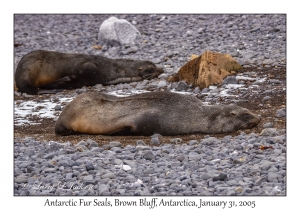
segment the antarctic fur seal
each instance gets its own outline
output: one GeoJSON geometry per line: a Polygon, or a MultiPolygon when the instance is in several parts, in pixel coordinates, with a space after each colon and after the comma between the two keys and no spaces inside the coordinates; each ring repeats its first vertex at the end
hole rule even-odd
{"type": "Polygon", "coordinates": [[[79,88],[83,86],[92,86],[97,84],[101,84],[105,85],[121,83],[139,81],[153,78],[163,73],[162,69],[156,67],[152,62],[143,60],[117,59],[111,59],[101,56],[77,54],[71,54],[40,50],[28,53],[20,60],[15,73],[15,78],[16,86],[20,92],[23,92],[31,94],[48,93],[55,93],[59,89],[66,89],[79,88]]]}
{"type": "Polygon", "coordinates": [[[157,133],[164,135],[175,135],[197,133],[202,133],[211,134],[232,132],[241,129],[251,128],[259,123],[260,118],[245,108],[233,105],[203,105],[201,101],[193,96],[185,95],[169,92],[151,92],[125,97],[118,97],[98,92],[88,92],[79,95],[71,102],[67,105],[60,115],[55,126],[55,133],[61,135],[69,135],[83,133],[87,134],[114,135],[150,135],[157,133]]]}

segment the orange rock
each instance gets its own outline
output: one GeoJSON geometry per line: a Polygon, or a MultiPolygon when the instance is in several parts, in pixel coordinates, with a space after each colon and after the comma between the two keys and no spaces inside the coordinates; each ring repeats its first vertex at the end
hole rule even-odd
{"type": "Polygon", "coordinates": [[[94,45],[93,48],[99,50],[103,49],[102,48],[102,46],[98,45],[94,45]]]}
{"type": "Polygon", "coordinates": [[[201,89],[208,87],[212,85],[221,83],[225,77],[234,73],[243,67],[237,62],[228,54],[222,54],[222,53],[206,51],[201,55],[199,57],[195,58],[187,63],[181,67],[177,74],[170,78],[169,79],[170,82],[177,82],[183,80],[192,85],[197,86],[201,89]]]}

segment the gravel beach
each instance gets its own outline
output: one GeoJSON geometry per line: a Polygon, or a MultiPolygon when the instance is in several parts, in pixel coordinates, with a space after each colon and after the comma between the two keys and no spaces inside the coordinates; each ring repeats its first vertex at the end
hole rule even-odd
{"type": "Polygon", "coordinates": [[[179,15],[175,14],[115,15],[28,15],[15,14],[14,19],[14,58],[15,70],[21,58],[28,53],[35,50],[48,50],[69,53],[100,55],[111,58],[126,58],[152,61],[165,71],[158,78],[136,82],[105,86],[100,84],[95,86],[65,91],[56,94],[30,95],[14,91],[14,195],[92,195],[136,195],[140,196],[181,195],[193,196],[206,195],[259,195],[286,196],[286,14],[236,14],[232,15],[210,14],[179,15]],[[63,137],[54,135],[55,122],[66,104],[78,95],[88,91],[98,91],[123,97],[148,91],[168,91],[192,95],[201,99],[204,104],[235,104],[247,108],[261,117],[261,123],[256,128],[231,133],[214,135],[198,134],[175,136],[162,136],[158,134],[151,136],[104,136],[86,135],[63,137]],[[220,84],[202,90],[182,82],[168,83],[167,78],[174,74],[187,62],[193,54],[199,55],[208,50],[229,54],[244,67],[236,75],[228,77],[220,84]],[[98,41],[98,34],[101,23],[112,16],[129,21],[142,34],[137,46],[112,46],[98,41]]]}

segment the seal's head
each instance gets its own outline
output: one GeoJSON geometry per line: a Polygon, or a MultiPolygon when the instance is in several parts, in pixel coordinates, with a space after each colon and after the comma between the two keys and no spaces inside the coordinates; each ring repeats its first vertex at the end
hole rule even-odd
{"type": "Polygon", "coordinates": [[[260,117],[245,108],[234,105],[212,105],[208,115],[207,115],[209,119],[208,120],[209,124],[214,126],[209,126],[208,130],[211,130],[211,133],[224,133],[231,132],[243,129],[250,129],[256,126],[260,121],[260,117]]]}
{"type": "Polygon", "coordinates": [[[138,65],[138,76],[142,77],[144,79],[151,79],[158,76],[164,72],[161,68],[156,67],[152,62],[148,61],[144,61],[139,64],[141,65],[138,65]]]}
{"type": "Polygon", "coordinates": [[[239,109],[241,110],[235,111],[236,110],[231,111],[231,115],[233,115],[242,123],[238,126],[238,130],[243,129],[250,129],[254,127],[260,122],[261,118],[256,115],[248,110],[249,109],[241,108],[239,109]]]}
{"type": "Polygon", "coordinates": [[[117,65],[113,66],[117,68],[112,68],[113,70],[109,72],[109,78],[111,78],[103,83],[104,84],[108,85],[113,84],[115,84],[127,82],[136,82],[144,80],[149,80],[154,78],[158,76],[163,73],[163,69],[156,67],[156,65],[155,64],[149,61],[142,60],[120,59],[116,59],[114,60],[117,65]]]}

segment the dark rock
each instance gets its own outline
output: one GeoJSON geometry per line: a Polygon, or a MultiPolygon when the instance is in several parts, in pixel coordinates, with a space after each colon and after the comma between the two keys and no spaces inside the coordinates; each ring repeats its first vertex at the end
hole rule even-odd
{"type": "Polygon", "coordinates": [[[178,85],[176,89],[178,91],[186,91],[188,88],[188,86],[186,82],[178,82],[178,85]]]}
{"type": "Polygon", "coordinates": [[[181,162],[185,159],[185,156],[181,155],[177,157],[177,160],[181,162]]]}
{"type": "Polygon", "coordinates": [[[211,179],[213,179],[213,181],[223,181],[227,178],[227,174],[223,173],[221,173],[217,176],[215,176],[211,179]]]}
{"type": "Polygon", "coordinates": [[[61,160],[58,162],[58,166],[60,166],[69,167],[70,165],[68,160],[61,160]]]}
{"type": "Polygon", "coordinates": [[[151,138],[150,144],[153,145],[160,145],[160,141],[158,137],[153,137],[155,138],[151,138]]]}
{"type": "Polygon", "coordinates": [[[99,146],[97,142],[91,139],[87,139],[86,142],[88,144],[88,148],[91,149],[93,147],[98,147],[99,146]]]}
{"type": "Polygon", "coordinates": [[[228,76],[223,80],[223,84],[238,84],[238,82],[235,76],[228,76]]]}
{"type": "Polygon", "coordinates": [[[145,152],[146,153],[142,156],[147,160],[151,160],[150,161],[154,159],[155,157],[151,151],[149,151],[145,152]]]}
{"type": "Polygon", "coordinates": [[[271,99],[271,97],[270,96],[266,96],[261,100],[263,101],[267,101],[271,99]]]}
{"type": "Polygon", "coordinates": [[[92,170],[94,170],[94,166],[91,162],[87,162],[85,163],[86,169],[87,171],[92,170]]]}
{"type": "Polygon", "coordinates": [[[286,108],[282,108],[282,109],[277,110],[276,115],[276,117],[281,118],[281,117],[285,117],[286,115],[286,108]]]}
{"type": "Polygon", "coordinates": [[[55,111],[61,111],[62,109],[60,105],[56,105],[54,108],[55,111]]]}

